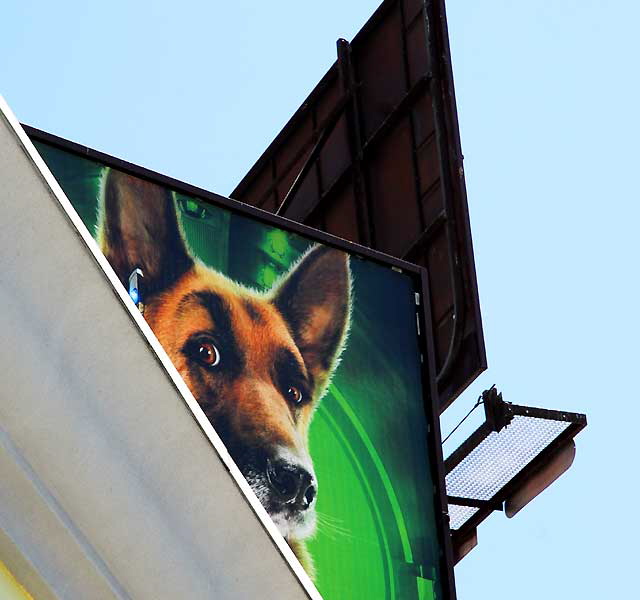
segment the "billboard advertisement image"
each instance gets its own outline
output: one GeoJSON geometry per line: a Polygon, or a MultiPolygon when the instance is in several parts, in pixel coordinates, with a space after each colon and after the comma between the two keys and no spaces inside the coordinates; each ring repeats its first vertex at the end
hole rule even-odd
{"type": "Polygon", "coordinates": [[[422,311],[420,273],[402,270],[383,260],[285,225],[281,221],[191,193],[113,163],[95,153],[88,158],[69,148],[34,140],[39,151],[215,429],[257,497],[325,599],[429,599],[449,597],[448,568],[443,559],[443,533],[433,431],[428,382],[425,376],[425,342],[416,323],[422,311]]]}

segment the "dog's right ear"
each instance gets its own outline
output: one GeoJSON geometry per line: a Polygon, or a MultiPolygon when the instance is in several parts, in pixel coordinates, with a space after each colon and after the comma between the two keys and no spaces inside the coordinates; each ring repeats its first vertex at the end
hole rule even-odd
{"type": "Polygon", "coordinates": [[[103,252],[125,287],[133,270],[139,267],[144,273],[145,293],[149,294],[170,285],[194,265],[183,238],[177,216],[175,203],[170,190],[136,177],[109,168],[103,181],[97,230],[97,238],[103,252]]]}

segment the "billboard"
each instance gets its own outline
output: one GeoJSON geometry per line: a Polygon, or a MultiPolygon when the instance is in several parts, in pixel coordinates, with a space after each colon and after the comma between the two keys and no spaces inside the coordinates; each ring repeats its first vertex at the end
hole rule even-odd
{"type": "Polygon", "coordinates": [[[454,596],[445,528],[439,432],[431,398],[432,382],[426,345],[423,280],[420,270],[246,207],[89,150],[30,130],[37,148],[180,373],[255,494],[325,599],[364,598],[450,598],[454,596]]]}

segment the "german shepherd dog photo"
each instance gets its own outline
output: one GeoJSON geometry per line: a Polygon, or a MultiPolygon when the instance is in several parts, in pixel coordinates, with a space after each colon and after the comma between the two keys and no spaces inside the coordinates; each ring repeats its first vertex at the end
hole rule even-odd
{"type": "Polygon", "coordinates": [[[103,251],[125,288],[136,269],[142,271],[144,316],[260,501],[305,568],[313,576],[313,564],[303,542],[315,531],[318,487],[308,446],[308,432],[314,410],[325,392],[341,356],[349,328],[351,305],[351,277],[347,253],[319,245],[311,247],[270,290],[264,293],[242,286],[198,261],[191,253],[183,236],[172,193],[161,186],[109,169],[102,181],[97,237],[103,251]]]}

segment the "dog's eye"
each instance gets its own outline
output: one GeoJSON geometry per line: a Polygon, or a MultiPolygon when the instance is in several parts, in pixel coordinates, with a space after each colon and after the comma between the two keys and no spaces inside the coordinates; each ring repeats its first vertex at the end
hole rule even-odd
{"type": "Polygon", "coordinates": [[[197,350],[197,360],[203,365],[207,367],[214,367],[218,365],[220,361],[220,354],[214,343],[204,342],[199,342],[197,350]]]}
{"type": "Polygon", "coordinates": [[[289,401],[297,405],[301,403],[303,399],[303,394],[298,388],[293,386],[289,386],[286,390],[286,396],[289,401]]]}

